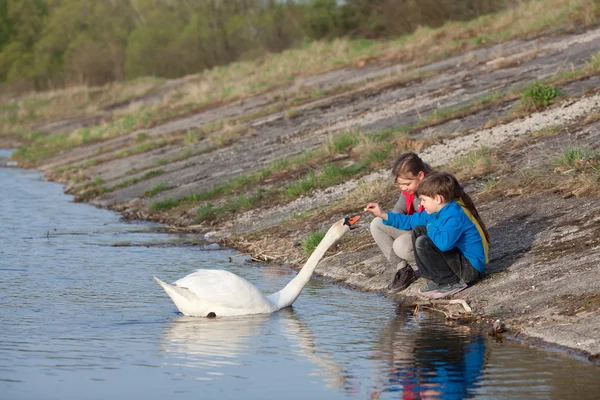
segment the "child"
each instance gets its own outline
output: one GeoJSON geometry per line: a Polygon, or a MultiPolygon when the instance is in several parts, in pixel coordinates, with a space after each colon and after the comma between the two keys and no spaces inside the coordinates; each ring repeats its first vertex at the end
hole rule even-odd
{"type": "Polygon", "coordinates": [[[422,276],[432,281],[419,290],[421,294],[433,298],[445,297],[458,292],[482,279],[488,259],[489,234],[472,201],[459,184],[454,176],[448,173],[435,172],[430,174],[419,182],[417,194],[425,211],[416,213],[410,216],[397,213],[383,213],[377,203],[369,203],[365,209],[383,220],[384,225],[406,230],[413,229],[412,235],[416,261],[422,276]]]}
{"type": "MultiPolygon", "coordinates": [[[[419,276],[412,268],[416,269],[411,232],[410,228],[406,229],[400,229],[384,224],[381,218],[376,217],[370,224],[370,232],[376,243],[396,273],[394,279],[388,288],[394,292],[405,290],[419,276]]],[[[392,168],[392,172],[396,184],[403,190],[392,212],[401,214],[410,215],[417,211],[424,211],[415,194],[420,181],[426,176],[432,172],[432,168],[413,152],[407,152],[400,155],[396,160],[392,168]]]]}

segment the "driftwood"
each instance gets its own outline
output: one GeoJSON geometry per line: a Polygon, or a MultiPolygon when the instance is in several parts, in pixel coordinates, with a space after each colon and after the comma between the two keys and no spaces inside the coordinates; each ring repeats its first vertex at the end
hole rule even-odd
{"type": "Polygon", "coordinates": [[[422,306],[426,306],[445,305],[458,304],[462,305],[464,309],[467,313],[471,313],[472,311],[471,307],[467,304],[465,300],[459,299],[453,299],[449,300],[445,299],[431,299],[429,300],[417,300],[412,303],[412,305],[418,307],[422,306]]]}
{"type": "Polygon", "coordinates": [[[229,256],[229,260],[230,264],[232,262],[234,257],[238,257],[247,255],[251,255],[252,253],[245,252],[247,253],[242,253],[236,254],[229,256]]]}

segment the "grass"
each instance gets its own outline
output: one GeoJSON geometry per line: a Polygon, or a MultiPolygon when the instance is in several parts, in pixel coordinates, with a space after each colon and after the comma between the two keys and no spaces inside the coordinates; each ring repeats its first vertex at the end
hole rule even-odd
{"type": "MultiPolygon", "coordinates": [[[[280,85],[288,77],[294,82],[299,77],[325,71],[335,65],[350,65],[367,57],[378,57],[414,60],[418,64],[480,46],[539,32],[547,28],[570,24],[569,19],[591,25],[598,14],[598,6],[593,2],[581,0],[569,1],[551,0],[524,3],[517,9],[467,22],[451,22],[437,29],[420,28],[414,34],[390,41],[356,41],[340,40],[312,43],[303,48],[268,56],[258,64],[251,62],[216,68],[189,78],[185,85],[165,95],[162,104],[152,109],[136,110],[100,126],[51,135],[22,133],[33,145],[21,148],[16,154],[34,164],[37,160],[84,143],[91,143],[149,127],[157,122],[224,100],[242,98],[280,85]]],[[[386,164],[393,154],[406,150],[419,150],[421,142],[407,140],[405,133],[465,115],[505,100],[506,96],[493,92],[461,107],[435,110],[413,126],[381,131],[367,136],[358,132],[346,132],[331,136],[322,147],[293,158],[283,158],[254,173],[237,178],[231,182],[179,199],[170,199],[154,202],[149,206],[152,212],[165,211],[184,204],[190,207],[198,207],[196,221],[219,219],[229,213],[248,209],[264,201],[268,194],[276,201],[298,197],[313,190],[334,185],[386,164]],[[275,182],[274,189],[262,189],[266,181],[275,182]]],[[[230,145],[249,133],[237,119],[231,122],[221,121],[182,133],[181,140],[189,144],[208,139],[216,147],[230,145]]],[[[0,103],[0,118],[13,123],[13,128],[25,132],[27,127],[45,114],[38,111],[51,106],[50,100],[40,99],[24,108],[17,102],[0,103]]],[[[481,149],[469,153],[456,161],[455,167],[466,176],[484,175],[503,167],[497,155],[488,149],[481,149]]],[[[532,83],[516,96],[524,107],[546,107],[558,98],[558,88],[550,81],[532,83]]],[[[298,85],[288,98],[282,99],[284,106],[271,105],[268,112],[281,111],[286,118],[293,118],[300,114],[298,103],[328,95],[333,92],[298,85]]],[[[156,148],[160,142],[152,142],[147,132],[136,134],[128,147],[115,154],[122,157],[156,148]]],[[[584,69],[565,71],[554,79],[575,79],[582,74],[598,70],[600,56],[596,55],[584,69]]],[[[130,185],[139,181],[133,178],[106,189],[98,181],[86,187],[89,195],[130,185]]],[[[191,157],[193,151],[188,148],[175,157],[157,161],[158,166],[191,157]]],[[[145,192],[144,196],[152,196],[168,188],[160,184],[145,192]]],[[[497,190],[502,185],[494,179],[485,184],[487,192],[497,190]]],[[[90,166],[80,164],[64,167],[65,171],[90,166]]],[[[585,170],[590,173],[592,165],[588,163],[585,170]]],[[[552,134],[540,131],[539,135],[552,134]]],[[[247,119],[257,118],[257,113],[247,119]]]]}
{"type": "Polygon", "coordinates": [[[175,207],[180,204],[180,200],[170,199],[166,199],[164,200],[156,201],[151,203],[149,207],[149,211],[154,212],[158,212],[165,211],[174,207],[175,207]]]}
{"type": "Polygon", "coordinates": [[[548,161],[537,166],[520,169],[500,180],[495,180],[493,185],[489,185],[478,198],[484,201],[486,197],[507,196],[533,195],[547,193],[556,193],[566,196],[573,196],[578,197],[587,195],[592,196],[600,196],[600,155],[597,150],[589,147],[574,147],[564,149],[560,155],[555,157],[549,157],[548,161]]]}
{"type": "Polygon", "coordinates": [[[238,212],[245,209],[251,208],[256,203],[270,194],[269,191],[259,188],[255,193],[249,194],[242,194],[234,198],[229,200],[219,207],[215,207],[211,202],[200,206],[196,214],[196,218],[194,222],[197,224],[207,221],[214,220],[218,217],[225,214],[238,212]]]}
{"type": "Polygon", "coordinates": [[[600,176],[600,155],[597,150],[589,147],[577,147],[566,149],[561,156],[555,159],[553,163],[557,171],[564,173],[574,171],[584,173],[588,172],[600,176]]]}
{"type": "Polygon", "coordinates": [[[346,132],[334,135],[330,135],[326,145],[327,152],[331,154],[336,153],[342,153],[352,149],[354,147],[359,143],[360,139],[359,133],[355,131],[351,132],[346,132]]]}
{"type": "Polygon", "coordinates": [[[490,93],[459,107],[454,107],[437,109],[432,113],[426,115],[422,118],[411,128],[418,129],[440,124],[449,120],[465,116],[473,113],[481,109],[495,105],[505,100],[505,96],[501,95],[498,91],[493,91],[490,93]]]}
{"type": "Polygon", "coordinates": [[[276,160],[268,167],[249,175],[239,176],[227,184],[217,185],[206,191],[189,195],[178,199],[162,200],[150,204],[150,212],[160,212],[184,205],[191,207],[202,202],[197,213],[196,222],[221,218],[229,213],[248,210],[268,197],[271,202],[286,201],[318,189],[325,188],[342,182],[390,161],[392,155],[399,151],[412,150],[418,151],[423,145],[422,141],[408,139],[405,129],[386,129],[370,135],[365,135],[358,132],[350,132],[334,135],[318,149],[304,153],[292,159],[286,158],[276,160]],[[264,189],[265,180],[277,180],[281,178],[289,183],[272,189],[264,189]],[[227,194],[230,198],[217,202],[211,201],[227,194]],[[340,151],[348,155],[341,160],[337,160],[340,151]],[[306,165],[320,165],[316,171],[306,165]]]}
{"type": "Polygon", "coordinates": [[[170,189],[168,185],[164,183],[159,183],[152,188],[148,190],[147,190],[143,193],[143,197],[151,197],[159,193],[168,189],[170,189]]]}
{"type": "Polygon", "coordinates": [[[319,243],[321,242],[325,235],[325,233],[321,231],[317,231],[310,234],[303,240],[301,246],[303,251],[306,256],[310,256],[314,250],[318,247],[319,243]]]}
{"type": "Polygon", "coordinates": [[[196,223],[209,220],[215,220],[228,214],[250,209],[266,199],[273,202],[294,198],[320,188],[325,188],[342,182],[390,160],[391,154],[400,148],[412,150],[409,144],[419,142],[407,139],[405,131],[388,129],[372,135],[365,135],[357,132],[341,134],[339,140],[333,137],[320,148],[312,152],[308,152],[291,159],[286,158],[274,161],[269,167],[248,175],[240,176],[226,184],[215,186],[204,192],[196,193],[177,199],[162,200],[154,202],[150,205],[150,212],[160,212],[184,205],[188,207],[201,203],[196,216],[196,223]],[[289,183],[282,188],[278,185],[272,189],[262,188],[266,179],[278,179],[281,174],[289,183]],[[344,164],[339,161],[327,162],[328,158],[336,159],[335,155],[341,150],[351,155],[344,164]],[[306,169],[309,164],[320,164],[319,170],[306,169]],[[209,201],[225,195],[229,197],[219,202],[209,201]],[[388,140],[382,142],[382,137],[388,140]]]}
{"type": "Polygon", "coordinates": [[[159,176],[166,172],[163,170],[159,169],[157,170],[153,170],[148,172],[142,176],[127,179],[117,184],[111,186],[107,188],[105,188],[104,192],[109,192],[123,188],[128,187],[142,181],[150,179],[154,177],[159,176]]]}
{"type": "MultiPolygon", "coordinates": [[[[158,105],[142,110],[124,111],[129,114],[115,120],[113,125],[102,128],[100,133],[91,129],[80,133],[77,139],[67,132],[70,140],[64,140],[61,147],[38,143],[34,145],[44,147],[45,153],[29,149],[26,160],[31,162],[60,150],[93,140],[99,140],[127,133],[135,127],[151,126],[157,122],[215,102],[246,97],[278,86],[289,77],[303,77],[327,71],[340,65],[354,65],[359,59],[396,58],[422,63],[481,46],[539,33],[547,29],[583,27],[595,23],[600,12],[600,5],[592,0],[534,0],[520,3],[514,8],[465,22],[449,22],[438,28],[419,28],[413,34],[386,41],[353,40],[341,39],[325,42],[313,42],[304,47],[266,56],[256,61],[239,62],[223,67],[217,67],[187,78],[185,83],[166,93],[158,105]]],[[[108,106],[142,96],[159,85],[162,81],[152,78],[146,78],[124,83],[117,83],[103,87],[81,87],[28,96],[19,100],[10,100],[0,103],[0,132],[4,135],[17,135],[29,144],[30,126],[41,121],[88,115],[108,106]]],[[[306,97],[320,97],[322,93],[309,88],[306,97]]],[[[299,92],[306,90],[299,84],[299,92]]]]}
{"type": "Polygon", "coordinates": [[[552,105],[556,101],[560,94],[560,91],[555,86],[548,84],[544,84],[539,81],[534,81],[526,87],[522,94],[519,102],[517,106],[517,109],[529,112],[535,111],[552,105]]]}
{"type": "Polygon", "coordinates": [[[485,147],[481,147],[470,151],[466,154],[453,159],[448,166],[448,169],[454,173],[459,180],[472,179],[476,177],[483,176],[493,173],[502,173],[510,170],[510,166],[501,160],[496,151],[485,147]]]}

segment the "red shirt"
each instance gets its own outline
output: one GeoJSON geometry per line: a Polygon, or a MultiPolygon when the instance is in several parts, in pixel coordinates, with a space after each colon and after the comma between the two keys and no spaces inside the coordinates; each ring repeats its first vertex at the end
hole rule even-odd
{"type": "MultiPolygon", "coordinates": [[[[413,204],[415,195],[413,192],[412,194],[407,192],[403,190],[402,192],[406,199],[406,205],[407,215],[411,215],[415,213],[416,211],[413,204]]],[[[424,208],[420,203],[419,206],[418,212],[420,212],[424,211],[424,208]]]]}

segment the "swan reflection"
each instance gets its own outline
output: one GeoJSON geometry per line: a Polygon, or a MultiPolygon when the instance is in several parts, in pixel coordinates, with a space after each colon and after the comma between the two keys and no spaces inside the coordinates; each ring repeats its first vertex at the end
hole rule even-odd
{"type": "Polygon", "coordinates": [[[348,386],[347,379],[348,373],[340,367],[332,355],[316,346],[314,336],[309,326],[292,310],[287,308],[275,314],[265,315],[254,315],[211,319],[183,316],[175,317],[164,331],[164,337],[160,344],[160,348],[168,357],[167,365],[186,368],[195,379],[207,380],[218,379],[229,372],[228,368],[254,363],[252,358],[273,355],[282,359],[291,354],[293,359],[298,354],[298,361],[309,360],[314,366],[309,375],[320,377],[327,387],[344,390],[348,386]],[[197,374],[199,369],[205,370],[204,375],[197,374]],[[287,347],[287,354],[280,349],[287,347]]]}

